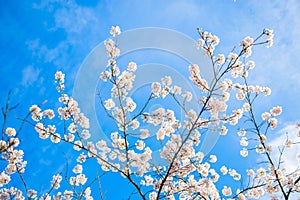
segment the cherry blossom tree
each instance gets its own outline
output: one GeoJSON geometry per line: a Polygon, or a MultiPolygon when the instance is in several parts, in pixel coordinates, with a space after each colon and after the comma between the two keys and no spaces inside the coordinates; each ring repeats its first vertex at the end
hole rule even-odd
{"type": "MultiPolygon", "coordinates": [[[[282,146],[272,146],[268,137],[270,132],[275,131],[278,122],[276,117],[282,113],[282,107],[276,106],[261,114],[257,113],[255,107],[262,99],[271,94],[271,88],[264,86],[251,85],[248,80],[255,63],[251,58],[252,52],[257,45],[271,47],[273,43],[273,30],[265,29],[257,38],[245,37],[235,49],[226,54],[216,53],[220,38],[212,34],[198,29],[199,37],[196,47],[210,59],[214,77],[212,81],[205,80],[198,65],[193,64],[188,67],[190,81],[197,89],[197,96],[173,83],[171,75],[162,77],[160,82],[154,82],[144,94],[148,94],[146,101],[140,104],[130,94],[136,77],[135,72],[139,66],[134,62],[129,62],[127,68],[123,69],[118,66],[118,57],[120,53],[117,39],[121,32],[119,26],[110,29],[111,38],[104,42],[109,59],[106,70],[100,73],[99,83],[110,89],[111,94],[104,94],[99,85],[98,99],[106,114],[101,116],[111,119],[112,129],[110,141],[100,140],[95,142],[89,139],[95,133],[89,132],[89,119],[81,111],[77,101],[65,92],[65,76],[60,70],[55,73],[56,88],[59,95],[58,101],[61,106],[56,109],[44,109],[45,103],[31,106],[19,129],[6,125],[9,112],[17,107],[10,105],[10,93],[6,105],[2,110],[3,118],[2,137],[0,141],[0,154],[6,165],[1,169],[0,180],[0,199],[94,199],[90,185],[100,179],[98,174],[93,182],[84,172],[86,159],[95,159],[104,173],[115,173],[125,178],[136,190],[129,198],[142,199],[245,199],[290,199],[300,193],[300,173],[297,165],[293,171],[288,171],[282,164],[285,150],[296,146],[299,141],[292,141],[287,137],[282,146]],[[41,139],[50,139],[54,144],[59,143],[70,146],[77,156],[76,163],[71,174],[54,174],[48,192],[42,193],[30,188],[23,177],[27,162],[23,159],[24,153],[20,146],[19,134],[24,123],[30,123],[41,139]],[[263,161],[245,172],[240,172],[238,166],[227,166],[227,163],[221,163],[222,168],[215,168],[218,158],[222,153],[205,155],[200,149],[203,135],[207,134],[217,134],[226,138],[231,127],[237,127],[240,140],[240,157],[246,157],[250,154],[257,154],[263,161]],[[150,110],[150,105],[157,101],[169,101],[184,114],[183,120],[177,110],[162,107],[150,110]],[[155,134],[156,142],[160,147],[159,155],[161,162],[155,162],[153,158],[153,141],[148,138],[155,134]],[[24,187],[17,188],[10,185],[11,179],[15,173],[24,187]],[[230,182],[222,181],[225,176],[241,183],[238,188],[232,186],[230,182]],[[188,104],[194,98],[198,101],[197,109],[189,109],[188,104]],[[56,125],[55,119],[64,122],[56,125]],[[61,182],[67,182],[66,186],[62,187],[61,182]],[[144,129],[142,125],[149,127],[144,129]],[[208,130],[215,130],[213,133],[208,130]]],[[[299,129],[300,125],[294,125],[299,129]]]]}

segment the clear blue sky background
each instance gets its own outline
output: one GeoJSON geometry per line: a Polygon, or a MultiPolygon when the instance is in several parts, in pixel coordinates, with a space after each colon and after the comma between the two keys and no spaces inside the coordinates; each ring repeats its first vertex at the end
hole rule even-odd
{"type": "MultiPolygon", "coordinates": [[[[253,84],[269,85],[272,89],[272,95],[263,102],[266,110],[277,104],[282,105],[285,114],[278,119],[282,124],[278,130],[300,120],[299,91],[300,81],[299,58],[300,46],[300,2],[296,0],[264,0],[238,1],[224,0],[200,1],[187,0],[161,1],[140,0],[118,1],[95,1],[73,0],[11,1],[0,0],[0,103],[4,105],[8,91],[12,88],[13,96],[12,103],[20,103],[19,109],[11,116],[10,125],[13,126],[20,123],[13,119],[13,115],[24,116],[30,104],[39,103],[46,99],[54,103],[56,96],[53,75],[57,70],[63,70],[67,75],[67,90],[71,94],[77,71],[85,58],[95,46],[109,37],[109,30],[112,25],[119,25],[123,31],[145,27],[161,27],[175,30],[197,39],[196,27],[200,27],[219,36],[221,40],[221,44],[218,50],[227,53],[245,37],[259,35],[264,28],[274,29],[275,35],[275,43],[271,49],[259,48],[254,53],[253,58],[256,62],[256,67],[250,79],[253,84]]],[[[46,182],[52,177],[52,172],[59,172],[64,165],[57,165],[60,161],[64,163],[62,152],[70,151],[59,146],[54,147],[48,142],[39,140],[34,132],[29,127],[20,134],[24,141],[25,158],[29,161],[26,177],[36,190],[47,190],[46,182]]],[[[127,183],[113,175],[106,179],[107,199],[125,199],[118,196],[128,190],[127,183]],[[111,178],[121,183],[119,188],[108,191],[111,178]],[[116,194],[119,189],[121,193],[116,194]]],[[[228,158],[225,154],[224,158],[228,158]]]]}

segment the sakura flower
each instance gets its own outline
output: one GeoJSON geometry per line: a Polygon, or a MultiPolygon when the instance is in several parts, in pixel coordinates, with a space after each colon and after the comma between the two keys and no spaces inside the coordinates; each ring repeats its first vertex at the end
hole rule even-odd
{"type": "Polygon", "coordinates": [[[235,53],[233,53],[231,52],[228,56],[228,58],[232,60],[236,60],[238,57],[239,56],[235,53]]]}
{"type": "Polygon", "coordinates": [[[273,39],[274,35],[273,30],[269,29],[265,29],[264,32],[265,35],[267,35],[267,37],[266,41],[268,45],[267,47],[271,47],[273,44],[273,39]]]}
{"type": "Polygon", "coordinates": [[[65,74],[62,73],[62,71],[57,71],[55,74],[55,78],[58,82],[63,83],[64,83],[65,79],[64,81],[65,77],[65,74]]]}
{"type": "Polygon", "coordinates": [[[276,118],[272,118],[269,120],[270,126],[273,130],[274,129],[277,127],[277,119],[276,118]]]}
{"type": "Polygon", "coordinates": [[[137,64],[134,62],[130,62],[128,65],[127,69],[130,71],[136,71],[137,68],[137,64]]]}
{"type": "Polygon", "coordinates": [[[75,135],[71,133],[67,134],[69,135],[64,135],[64,139],[69,142],[73,142],[75,138],[75,135]]]}
{"type": "Polygon", "coordinates": [[[248,150],[245,148],[244,148],[240,151],[240,155],[244,157],[248,156],[248,150]]]}
{"type": "Polygon", "coordinates": [[[133,112],[134,111],[136,107],[136,103],[131,99],[133,98],[128,97],[127,96],[125,100],[126,102],[126,106],[129,112],[133,112]]]}
{"type": "Polygon", "coordinates": [[[131,124],[133,130],[137,129],[139,127],[140,123],[139,121],[135,119],[135,120],[132,121],[131,124]]]}
{"type": "Polygon", "coordinates": [[[225,63],[225,58],[224,54],[218,54],[217,61],[218,64],[221,65],[225,63]]]}
{"type": "Polygon", "coordinates": [[[43,111],[43,115],[44,117],[48,117],[49,119],[53,119],[55,115],[53,110],[52,109],[48,109],[43,111]]]}
{"type": "Polygon", "coordinates": [[[161,87],[160,83],[156,82],[152,83],[152,93],[157,96],[159,96],[160,90],[161,92],[161,87]]]}
{"type": "Polygon", "coordinates": [[[27,197],[29,197],[31,199],[35,199],[37,196],[37,191],[33,190],[34,189],[29,189],[27,192],[27,197]]]}
{"type": "Polygon", "coordinates": [[[243,146],[248,146],[248,142],[246,137],[242,137],[240,141],[240,145],[243,146]]]}
{"type": "Polygon", "coordinates": [[[243,104],[243,111],[246,112],[250,111],[251,106],[250,105],[250,104],[246,102],[246,103],[243,104]]]}
{"type": "Polygon", "coordinates": [[[257,171],[257,177],[260,178],[264,177],[268,174],[266,174],[266,170],[263,168],[259,168],[257,171]]]}
{"type": "Polygon", "coordinates": [[[275,106],[277,107],[273,107],[270,111],[270,112],[273,116],[277,116],[281,114],[282,112],[282,107],[280,106],[275,106]]]}
{"type": "Polygon", "coordinates": [[[110,33],[114,38],[116,35],[120,35],[121,31],[119,26],[112,26],[110,30],[110,33]]]}
{"type": "Polygon", "coordinates": [[[241,91],[240,91],[236,94],[236,98],[239,100],[243,100],[245,97],[244,93],[241,91]]]}
{"type": "Polygon", "coordinates": [[[120,51],[117,47],[115,43],[112,39],[108,39],[108,40],[104,42],[107,53],[109,57],[114,58],[118,57],[120,55],[120,51]]]}
{"type": "Polygon", "coordinates": [[[30,110],[31,115],[32,113],[32,118],[33,120],[39,122],[37,121],[41,120],[42,116],[41,109],[36,105],[32,105],[29,110],[30,110]]]}
{"type": "Polygon", "coordinates": [[[292,141],[291,140],[287,140],[285,143],[285,145],[287,148],[291,148],[292,144],[292,141]]]}
{"type": "Polygon", "coordinates": [[[140,133],[140,138],[143,139],[145,139],[149,137],[149,133],[148,129],[140,129],[141,135],[140,133]]]}
{"type": "Polygon", "coordinates": [[[255,174],[254,170],[250,169],[247,170],[247,175],[250,176],[254,176],[255,174]]]}
{"type": "Polygon", "coordinates": [[[20,143],[19,139],[17,138],[10,138],[8,142],[10,147],[17,147],[20,143]]]}
{"type": "Polygon", "coordinates": [[[164,85],[169,86],[172,84],[172,80],[170,76],[166,76],[161,79],[161,80],[164,85]]]}
{"type": "Polygon", "coordinates": [[[8,136],[15,136],[16,134],[16,130],[14,128],[10,128],[10,127],[6,129],[5,134],[8,136]]]}
{"type": "Polygon", "coordinates": [[[220,135],[226,135],[228,131],[228,129],[223,125],[222,125],[220,133],[220,135]]]}
{"type": "Polygon", "coordinates": [[[51,136],[50,138],[53,143],[59,143],[61,139],[60,135],[57,133],[52,135],[51,136]]]}
{"type": "Polygon", "coordinates": [[[84,163],[86,160],[86,155],[83,153],[81,153],[76,160],[76,161],[80,163],[84,163]]]}
{"type": "Polygon", "coordinates": [[[115,104],[113,100],[111,99],[109,99],[105,101],[104,107],[108,110],[111,110],[114,106],[115,108],[115,104]]]}
{"type": "Polygon", "coordinates": [[[0,174],[0,187],[2,187],[7,184],[11,181],[11,177],[3,172],[0,174]]]}
{"type": "Polygon", "coordinates": [[[215,163],[217,161],[217,157],[214,155],[210,155],[210,161],[211,163],[215,163]]]}
{"type": "Polygon", "coordinates": [[[255,66],[255,62],[251,60],[246,63],[246,65],[250,68],[248,69],[253,69],[255,66]]]}
{"type": "Polygon", "coordinates": [[[53,188],[58,189],[60,187],[60,183],[62,180],[62,176],[59,174],[55,175],[54,175],[52,179],[51,184],[53,188]]]}
{"type": "Polygon", "coordinates": [[[188,91],[189,92],[187,92],[183,94],[182,95],[183,99],[184,97],[186,101],[189,102],[192,100],[192,93],[188,91]]]}
{"type": "Polygon", "coordinates": [[[271,114],[267,112],[264,112],[261,117],[262,117],[263,120],[269,120],[271,116],[271,114]]]}
{"type": "Polygon", "coordinates": [[[78,164],[73,168],[73,170],[72,171],[77,174],[79,174],[77,173],[81,174],[83,170],[82,165],[78,164]]]}
{"type": "Polygon", "coordinates": [[[224,175],[226,175],[228,171],[228,170],[226,166],[222,166],[220,169],[221,173],[224,175]]]}
{"type": "Polygon", "coordinates": [[[71,199],[73,195],[73,191],[65,190],[64,192],[64,196],[66,200],[71,200],[71,199]]]}
{"type": "Polygon", "coordinates": [[[171,88],[171,93],[175,94],[176,95],[182,94],[181,93],[181,87],[174,85],[176,86],[173,86],[172,90],[171,88]]]}
{"type": "Polygon", "coordinates": [[[137,140],[136,144],[135,144],[137,149],[139,150],[143,150],[145,147],[145,143],[141,140],[137,140]]]}
{"type": "Polygon", "coordinates": [[[86,140],[90,138],[91,136],[90,132],[86,129],[84,130],[83,130],[81,134],[83,139],[86,140]]]}
{"type": "Polygon", "coordinates": [[[232,192],[230,187],[224,186],[224,188],[222,190],[222,194],[226,196],[228,196],[232,195],[232,192]]]}
{"type": "Polygon", "coordinates": [[[266,87],[262,90],[264,90],[266,96],[269,96],[271,93],[271,89],[268,87],[266,87]]]}
{"type": "Polygon", "coordinates": [[[73,147],[74,150],[79,151],[80,150],[82,146],[82,142],[80,141],[75,141],[73,147]]]}

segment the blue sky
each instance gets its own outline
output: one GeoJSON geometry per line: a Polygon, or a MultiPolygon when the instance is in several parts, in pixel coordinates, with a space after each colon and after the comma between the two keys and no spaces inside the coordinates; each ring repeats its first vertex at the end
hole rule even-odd
{"type": "MultiPolygon", "coordinates": [[[[252,0],[248,1],[238,0],[217,0],[207,1],[185,0],[163,1],[155,0],[103,1],[65,0],[17,1],[8,1],[0,0],[0,103],[4,104],[7,93],[11,88],[13,95],[13,103],[20,103],[19,110],[12,115],[24,116],[31,104],[39,103],[46,99],[51,103],[55,102],[56,96],[53,75],[57,70],[63,70],[67,75],[67,91],[72,94],[73,86],[77,72],[85,58],[97,45],[109,37],[109,30],[112,25],[119,25],[122,31],[146,27],[158,27],[172,29],[187,35],[196,40],[197,36],[196,28],[200,27],[219,36],[221,41],[218,51],[227,53],[246,36],[255,36],[261,33],[264,28],[274,29],[275,35],[275,43],[271,49],[257,48],[252,56],[256,63],[256,67],[250,79],[253,84],[269,85],[272,89],[272,95],[264,100],[261,110],[267,110],[277,104],[282,106],[284,113],[279,119],[282,124],[278,130],[288,127],[294,130],[288,125],[300,121],[299,91],[300,85],[299,55],[300,49],[300,2],[296,0],[252,0]]],[[[26,129],[22,133],[24,143],[28,142],[35,145],[23,145],[29,164],[28,172],[32,168],[35,172],[26,176],[34,182],[30,177],[39,177],[45,171],[50,173],[54,167],[57,172],[64,166],[52,161],[57,156],[58,161],[65,162],[61,152],[67,152],[67,149],[60,150],[61,146],[55,147],[44,141],[40,141],[31,129],[26,129]]],[[[41,181],[41,190],[45,189],[45,182],[41,181]]],[[[20,123],[12,119],[11,125],[20,123]]],[[[106,195],[114,195],[111,191],[106,195]]]]}

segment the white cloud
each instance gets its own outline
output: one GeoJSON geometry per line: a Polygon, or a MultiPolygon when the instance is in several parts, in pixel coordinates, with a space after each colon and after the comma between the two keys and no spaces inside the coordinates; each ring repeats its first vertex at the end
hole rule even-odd
{"type": "MultiPolygon", "coordinates": [[[[300,2],[296,0],[289,0],[285,1],[277,0],[270,0],[263,3],[256,1],[249,1],[249,7],[253,9],[256,20],[260,25],[264,25],[268,28],[274,29],[275,36],[274,41],[274,46],[268,50],[264,49],[259,49],[256,57],[261,66],[259,70],[261,76],[256,76],[261,84],[272,84],[274,88],[278,88],[286,90],[286,91],[295,89],[294,85],[299,83],[299,78],[300,73],[298,65],[300,61],[298,54],[300,50],[299,41],[300,43],[300,2]]],[[[256,24],[247,24],[251,26],[256,26],[256,24]]]]}
{"type": "Polygon", "coordinates": [[[101,29],[99,11],[96,7],[87,7],[78,5],[75,0],[62,1],[60,0],[44,0],[39,4],[32,4],[33,8],[38,9],[44,12],[48,12],[51,17],[45,24],[52,24],[52,27],[45,27],[49,33],[63,30],[64,34],[57,38],[52,38],[56,45],[49,43],[49,41],[43,41],[40,39],[31,40],[27,42],[29,50],[31,50],[34,56],[35,56],[43,62],[50,63],[55,67],[63,67],[66,72],[70,67],[74,68],[79,66],[91,49],[97,45],[99,41],[100,29],[101,29]]]}
{"type": "Polygon", "coordinates": [[[68,7],[64,7],[59,9],[55,12],[55,20],[56,28],[63,28],[68,33],[81,33],[85,30],[97,25],[99,23],[93,9],[85,7],[81,7],[76,4],[76,3],[73,2],[68,5],[68,7]]]}
{"type": "Polygon", "coordinates": [[[50,31],[55,31],[59,29],[63,29],[66,34],[66,38],[64,42],[71,46],[76,50],[82,51],[85,49],[89,49],[93,48],[95,44],[94,45],[95,40],[99,37],[101,29],[100,18],[101,16],[98,7],[90,7],[80,6],[73,0],[65,2],[61,2],[53,12],[55,26],[50,28],[50,31]]]}
{"type": "MultiPolygon", "coordinates": [[[[295,124],[292,124],[288,125],[284,128],[278,131],[276,134],[280,135],[279,136],[267,143],[273,147],[272,159],[273,158],[277,164],[280,156],[280,152],[278,151],[278,147],[282,148],[282,147],[285,143],[287,139],[291,140],[293,143],[300,142],[300,137],[298,137],[299,130],[298,129],[295,124]]],[[[292,172],[296,170],[300,165],[300,144],[292,144],[291,148],[285,148],[282,157],[282,161],[284,161],[285,162],[281,165],[287,168],[288,172],[292,172]]]]}
{"type": "MultiPolygon", "coordinates": [[[[267,144],[272,146],[273,151],[271,154],[272,159],[276,167],[278,163],[280,157],[280,153],[278,149],[278,148],[282,149],[287,139],[287,138],[293,142],[293,143],[300,142],[300,137],[298,137],[298,135],[299,131],[295,124],[296,123],[287,125],[282,129],[275,133],[278,137],[273,138],[275,139],[270,139],[270,140],[267,144]]],[[[281,159],[284,162],[281,164],[281,168],[284,167],[287,169],[287,174],[294,172],[297,168],[298,170],[300,166],[300,144],[294,144],[289,148],[285,148],[281,159]]],[[[262,197],[259,199],[265,200],[269,200],[270,198],[274,196],[279,197],[281,196],[279,191],[278,195],[270,195],[266,194],[262,197]]],[[[299,194],[297,193],[292,193],[289,198],[291,200],[299,200],[299,194]]],[[[262,161],[262,158],[259,158],[258,162],[262,161]]],[[[269,137],[271,137],[270,134],[269,137]]]]}
{"type": "Polygon", "coordinates": [[[36,39],[34,40],[30,40],[26,42],[28,48],[31,52],[33,56],[35,56],[38,60],[42,60],[42,62],[47,63],[51,63],[56,66],[60,66],[62,62],[63,63],[66,63],[68,60],[68,55],[67,53],[70,46],[66,41],[62,41],[58,43],[58,45],[53,48],[49,48],[47,45],[43,44],[41,44],[40,39],[36,39]]]}
{"type": "Polygon", "coordinates": [[[36,69],[32,66],[28,66],[22,70],[22,80],[21,82],[22,86],[27,87],[33,85],[33,83],[37,82],[39,79],[40,70],[38,69],[36,69]]]}

